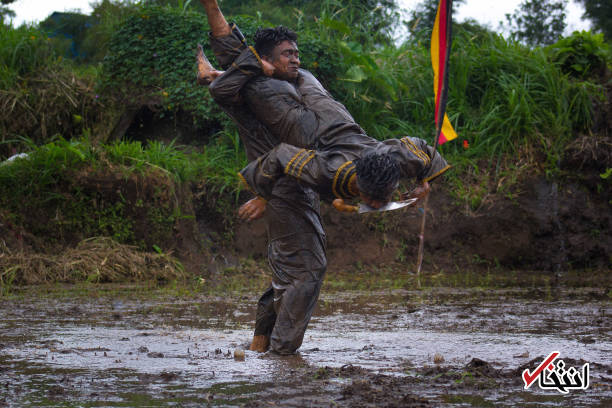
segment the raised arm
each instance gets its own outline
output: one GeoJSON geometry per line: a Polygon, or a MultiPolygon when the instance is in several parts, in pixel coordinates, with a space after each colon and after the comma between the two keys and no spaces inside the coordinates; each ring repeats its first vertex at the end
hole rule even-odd
{"type": "Polygon", "coordinates": [[[217,0],[200,0],[200,2],[204,7],[206,12],[211,33],[213,37],[220,37],[225,36],[231,34],[231,28],[221,11],[218,5],[217,0]]]}
{"type": "Polygon", "coordinates": [[[200,0],[206,11],[210,29],[209,36],[210,47],[214,53],[218,63],[223,69],[227,69],[233,61],[237,58],[241,51],[247,47],[246,41],[243,35],[235,24],[229,24],[221,12],[216,0],[200,0]]]}

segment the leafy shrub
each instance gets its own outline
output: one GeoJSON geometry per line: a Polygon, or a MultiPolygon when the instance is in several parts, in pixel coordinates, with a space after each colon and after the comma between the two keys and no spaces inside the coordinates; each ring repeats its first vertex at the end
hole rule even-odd
{"type": "Polygon", "coordinates": [[[612,59],[609,46],[604,39],[603,34],[594,34],[590,32],[582,31],[581,32],[575,31],[572,35],[561,39],[557,42],[546,48],[551,61],[559,66],[563,72],[575,78],[582,79],[592,79],[603,78],[608,65],[612,59]]]}
{"type": "MultiPolygon", "coordinates": [[[[110,95],[120,91],[120,97],[134,105],[146,104],[158,108],[158,116],[172,115],[181,110],[191,113],[194,127],[207,127],[218,128],[211,123],[227,123],[228,119],[212,100],[206,87],[198,86],[195,82],[195,52],[197,43],[201,43],[210,59],[214,62],[214,57],[208,46],[208,30],[205,24],[205,17],[201,14],[167,7],[145,6],[140,9],[138,13],[127,18],[117,30],[109,43],[109,52],[104,60],[102,86],[103,92],[110,95]]],[[[254,24],[247,18],[236,18],[246,36],[253,36],[254,24]]]]}

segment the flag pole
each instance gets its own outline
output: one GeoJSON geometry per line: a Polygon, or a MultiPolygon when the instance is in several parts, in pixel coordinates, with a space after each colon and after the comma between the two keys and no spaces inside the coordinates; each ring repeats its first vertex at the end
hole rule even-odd
{"type": "MultiPolygon", "coordinates": [[[[432,35],[432,48],[434,43],[433,35],[437,29],[439,32],[439,25],[445,23],[445,38],[444,61],[442,65],[442,72],[438,72],[442,77],[438,84],[434,84],[437,90],[435,100],[436,116],[435,120],[436,126],[434,141],[433,152],[431,156],[431,163],[434,160],[438,147],[445,115],[446,102],[448,94],[448,62],[450,54],[451,42],[451,32],[452,20],[451,16],[452,6],[452,0],[440,0],[436,20],[437,27],[435,26],[432,35]],[[445,20],[443,23],[441,13],[443,2],[445,6],[445,20]],[[440,84],[440,89],[437,88],[440,84]]],[[[425,231],[429,194],[424,198],[423,209],[419,239],[419,243],[417,259],[417,267],[416,272],[418,289],[420,286],[420,274],[422,267],[424,253],[425,231]]],[[[435,45],[439,48],[439,43],[435,45]]],[[[439,41],[439,37],[435,40],[439,41]]]]}

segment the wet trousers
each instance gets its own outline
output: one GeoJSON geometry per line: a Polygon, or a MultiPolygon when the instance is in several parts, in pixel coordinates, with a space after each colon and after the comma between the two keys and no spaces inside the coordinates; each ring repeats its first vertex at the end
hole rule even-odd
{"type": "Polygon", "coordinates": [[[304,189],[288,178],[285,183],[278,183],[273,198],[268,201],[266,209],[266,218],[268,230],[268,260],[273,274],[271,285],[259,299],[256,318],[255,335],[265,335],[269,337],[271,350],[281,354],[292,354],[301,346],[304,335],[317,301],[326,269],[325,236],[320,223],[318,197],[313,191],[307,190],[304,197],[304,189]]]}

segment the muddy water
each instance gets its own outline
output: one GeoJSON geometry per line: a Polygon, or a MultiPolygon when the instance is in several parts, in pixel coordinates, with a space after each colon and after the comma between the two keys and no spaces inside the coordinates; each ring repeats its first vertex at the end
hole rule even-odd
{"type": "Polygon", "coordinates": [[[360,394],[355,385],[386,387],[389,394],[397,393],[402,406],[567,406],[612,406],[612,306],[606,290],[591,289],[555,291],[491,290],[438,290],[432,291],[390,291],[366,294],[357,292],[324,294],[309,328],[299,355],[286,357],[247,351],[245,361],[234,360],[233,350],[247,348],[254,316],[255,297],[211,298],[137,297],[139,292],[83,297],[26,295],[0,301],[0,406],[234,406],[273,403],[279,406],[384,406],[369,393],[360,394]],[[557,350],[566,361],[591,363],[591,388],[573,392],[570,396],[536,389],[522,390],[519,367],[545,355],[557,350]],[[497,374],[483,382],[463,381],[472,377],[465,367],[475,358],[485,361],[497,374]],[[365,371],[347,371],[346,367],[360,367],[365,371]],[[417,405],[406,403],[409,393],[417,405]]]}

